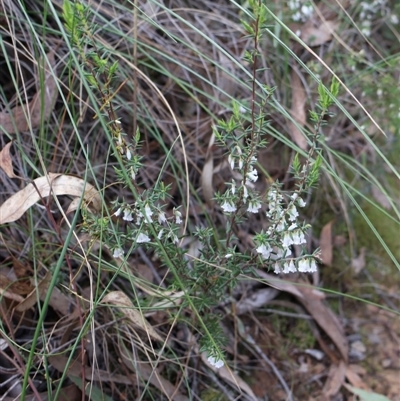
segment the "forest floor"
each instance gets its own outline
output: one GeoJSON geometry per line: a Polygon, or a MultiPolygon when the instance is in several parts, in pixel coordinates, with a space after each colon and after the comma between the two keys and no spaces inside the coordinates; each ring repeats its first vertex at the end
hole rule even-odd
{"type": "MultiPolygon", "coordinates": [[[[203,400],[400,401],[400,72],[400,5],[393,1],[265,1],[269,11],[259,48],[257,82],[274,89],[273,99],[266,107],[269,127],[264,137],[268,146],[260,150],[256,167],[260,179],[253,186],[264,197],[272,183],[280,182],[286,192],[296,187],[290,168],[297,152],[304,159],[310,146],[307,135],[313,131],[309,110],[316,110],[319,81],[329,87],[334,73],[340,80],[340,91],[323,128],[319,148],[324,161],[317,186],[309,190],[301,217],[310,225],[306,247],[310,254],[319,249],[319,270],[312,274],[277,275],[267,270],[240,273],[237,285],[214,309],[226,338],[224,367],[215,369],[201,350],[195,312],[184,303],[184,290],[172,285],[172,272],[160,256],[141,245],[118,255],[97,230],[95,236],[85,223],[95,222],[80,214],[74,222],[74,212],[86,202],[117,225],[114,202],[132,199],[132,189],[122,184],[107,128],[112,124],[94,105],[105,94],[92,87],[84,56],[73,49],[71,37],[65,32],[61,1],[0,2],[0,401],[25,400],[78,400],[203,400]]],[[[139,0],[134,2],[108,0],[89,3],[90,42],[84,44],[87,55],[95,49],[110,63],[118,61],[113,95],[102,105],[112,101],[127,138],[133,140],[140,129],[139,153],[142,165],[135,177],[140,194],[149,193],[161,179],[169,188],[164,213],[173,220],[178,206],[187,225],[178,235],[187,257],[200,258],[201,249],[194,233],[197,226],[211,227],[217,239],[229,221],[213,197],[234,179],[226,151],[214,144],[213,126],[231,115],[233,100],[250,109],[252,101],[251,65],[242,59],[253,44],[240,21],[249,17],[251,1],[172,0],[165,2],[139,0]]],[[[254,234],[267,228],[265,218],[252,216],[236,229],[238,249],[245,251],[254,246],[254,234]]],[[[211,288],[217,281],[218,267],[207,279],[211,288]]],[[[294,255],[299,255],[300,247],[293,246],[294,255]]]]}

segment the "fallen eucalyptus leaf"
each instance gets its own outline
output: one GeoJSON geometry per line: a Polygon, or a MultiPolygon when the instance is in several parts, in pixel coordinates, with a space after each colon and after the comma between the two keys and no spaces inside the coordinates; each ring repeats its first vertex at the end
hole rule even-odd
{"type": "Polygon", "coordinates": [[[0,152],[0,168],[2,168],[5,172],[9,178],[17,178],[13,171],[12,161],[12,157],[10,153],[10,147],[11,149],[12,142],[8,142],[5,146],[0,152]]]}
{"type": "Polygon", "coordinates": [[[36,179],[31,183],[5,201],[0,207],[0,225],[16,221],[32,206],[42,198],[48,197],[52,194],[57,195],[70,195],[76,197],[82,196],[87,203],[91,203],[96,211],[101,210],[101,197],[95,188],[90,184],[85,182],[83,179],[72,176],[49,173],[48,176],[41,177],[36,179]]]}
{"type": "Polygon", "coordinates": [[[299,127],[303,127],[306,123],[306,116],[305,105],[307,98],[305,90],[300,78],[297,72],[293,70],[291,74],[292,100],[291,112],[290,113],[292,116],[294,121],[289,121],[289,132],[292,139],[301,149],[306,150],[308,149],[308,144],[306,139],[302,131],[299,127]]]}
{"type": "Polygon", "coordinates": [[[144,330],[149,336],[158,341],[163,342],[165,341],[161,337],[145,318],[141,312],[136,308],[126,294],[121,291],[113,291],[108,294],[102,299],[102,303],[109,303],[114,305],[120,308],[122,312],[128,318],[137,326],[144,330]]]}
{"type": "MultiPolygon", "coordinates": [[[[46,120],[52,111],[56,100],[57,88],[55,77],[46,64],[45,78],[43,83],[44,95],[42,96],[40,88],[38,91],[27,105],[17,106],[12,109],[10,113],[4,112],[0,112],[0,127],[5,131],[10,134],[17,132],[29,131],[30,128],[34,129],[39,126],[42,120],[46,120]],[[42,98],[44,103],[42,108],[42,98]],[[42,111],[44,115],[42,116],[42,111]]],[[[55,65],[54,53],[49,53],[47,56],[52,69],[55,65]]]]}

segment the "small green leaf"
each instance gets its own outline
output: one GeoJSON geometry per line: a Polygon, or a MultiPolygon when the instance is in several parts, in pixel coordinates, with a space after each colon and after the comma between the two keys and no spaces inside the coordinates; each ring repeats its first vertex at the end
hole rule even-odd
{"type": "Polygon", "coordinates": [[[297,175],[298,174],[300,173],[301,164],[300,166],[299,155],[297,152],[293,160],[293,169],[297,175]]]}
{"type": "Polygon", "coordinates": [[[253,62],[253,57],[251,52],[247,50],[245,50],[245,53],[243,58],[246,62],[251,63],[253,62]]]}
{"type": "Polygon", "coordinates": [[[92,74],[88,73],[86,74],[85,75],[85,76],[87,80],[92,86],[97,87],[97,83],[95,78],[94,78],[92,74]]]}
{"type": "Polygon", "coordinates": [[[227,133],[230,133],[234,131],[236,127],[235,118],[233,114],[229,119],[230,120],[226,121],[226,126],[225,131],[226,129],[227,133]]]}
{"type": "Polygon", "coordinates": [[[118,67],[118,60],[116,61],[110,66],[109,71],[109,78],[112,78],[112,75],[113,77],[118,67]]]}
{"type": "Polygon", "coordinates": [[[319,173],[321,165],[323,160],[320,154],[318,154],[317,158],[313,164],[312,165],[311,170],[309,174],[308,181],[308,185],[311,187],[315,185],[318,181],[319,177],[319,173]]]}
{"type": "Polygon", "coordinates": [[[82,5],[84,4],[79,3],[75,3],[76,9],[79,15],[83,17],[84,17],[85,9],[86,8],[82,5]]]}
{"type": "Polygon", "coordinates": [[[72,32],[74,23],[73,24],[74,18],[74,13],[72,9],[71,4],[69,1],[70,0],[64,0],[63,5],[63,15],[67,29],[71,32],[72,32]]]}
{"type": "Polygon", "coordinates": [[[267,10],[265,5],[263,4],[262,4],[260,9],[259,16],[259,25],[261,26],[265,25],[264,24],[267,20],[267,10]]]}
{"type": "Polygon", "coordinates": [[[329,103],[330,101],[329,96],[324,85],[320,82],[318,87],[318,91],[320,96],[320,103],[322,108],[325,109],[328,107],[329,107],[329,103]]]}
{"type": "Polygon", "coordinates": [[[331,92],[334,97],[338,97],[337,96],[339,92],[340,85],[338,80],[334,77],[333,78],[331,84],[330,90],[331,92]]]}
{"type": "Polygon", "coordinates": [[[314,172],[318,173],[323,160],[320,154],[318,154],[318,155],[314,163],[313,162],[312,170],[313,174],[314,172]]]}
{"type": "Polygon", "coordinates": [[[317,114],[315,111],[310,110],[309,113],[310,113],[310,117],[313,122],[318,122],[319,118],[318,112],[317,114]]]}
{"type": "Polygon", "coordinates": [[[238,102],[234,101],[233,104],[233,111],[232,109],[233,114],[236,118],[238,121],[240,117],[240,107],[238,102]]]}
{"type": "Polygon", "coordinates": [[[249,34],[254,36],[254,30],[251,25],[244,21],[241,21],[243,26],[247,33],[249,33],[249,34]]]}

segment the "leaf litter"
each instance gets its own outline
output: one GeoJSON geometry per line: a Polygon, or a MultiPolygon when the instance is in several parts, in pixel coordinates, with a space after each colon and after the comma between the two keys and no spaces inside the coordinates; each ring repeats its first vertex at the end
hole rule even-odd
{"type": "Polygon", "coordinates": [[[93,205],[95,211],[101,211],[101,198],[97,190],[90,184],[79,178],[71,176],[59,174],[49,173],[48,175],[35,179],[23,189],[10,197],[0,207],[0,224],[4,224],[16,221],[23,216],[26,211],[36,203],[42,199],[54,195],[69,195],[80,198],[82,195],[85,202],[89,205],[93,205]]]}
{"type": "Polygon", "coordinates": [[[308,144],[306,138],[301,129],[306,123],[306,114],[305,107],[307,99],[307,95],[302,82],[299,75],[298,71],[292,70],[290,77],[292,92],[292,104],[290,113],[294,121],[289,121],[289,132],[294,142],[303,150],[308,150],[308,144]]]}
{"type": "MultiPolygon", "coordinates": [[[[42,120],[47,120],[53,110],[57,94],[57,87],[55,74],[54,70],[56,65],[55,60],[54,53],[48,53],[47,56],[48,61],[51,67],[45,62],[45,70],[43,86],[44,90],[44,96],[42,96],[42,91],[39,87],[39,89],[33,98],[27,105],[17,106],[11,109],[10,113],[6,112],[0,112],[0,128],[9,134],[13,134],[17,132],[24,132],[38,127],[42,120]],[[42,103],[42,97],[43,99],[43,106],[42,103]]],[[[42,60],[37,63],[37,68],[42,68],[42,60]]]]}
{"type": "Polygon", "coordinates": [[[143,330],[153,339],[157,341],[164,342],[164,340],[149,323],[144,317],[142,312],[137,309],[127,295],[121,291],[114,291],[109,293],[102,299],[102,303],[107,304],[107,303],[112,304],[118,307],[122,312],[137,328],[141,328],[143,330]]]}
{"type": "Polygon", "coordinates": [[[0,150],[0,168],[3,169],[9,178],[18,178],[14,173],[13,169],[12,158],[10,151],[13,142],[9,142],[4,148],[0,150]]]}
{"type": "MultiPolygon", "coordinates": [[[[306,309],[318,324],[319,330],[324,331],[336,347],[337,352],[333,353],[332,363],[324,389],[329,395],[337,392],[346,377],[353,386],[361,386],[361,382],[357,380],[357,375],[345,363],[348,353],[348,346],[341,323],[325,302],[325,296],[316,289],[308,286],[303,288],[295,282],[286,282],[268,274],[268,282],[273,291],[260,290],[256,295],[254,302],[243,297],[242,300],[246,310],[254,311],[271,302],[280,292],[290,294],[306,309]]],[[[39,177],[47,183],[36,182],[44,190],[39,190],[40,196],[35,196],[28,183],[29,191],[20,190],[19,197],[14,199],[23,211],[20,215],[9,202],[8,209],[0,205],[0,218],[6,211],[6,215],[1,224],[15,222],[31,207],[40,200],[52,195],[65,195],[75,197],[67,211],[75,210],[82,194],[85,202],[91,203],[94,210],[101,210],[101,201],[95,189],[79,178],[64,175],[55,177],[51,174],[47,177],[39,177]]],[[[106,307],[117,310],[136,328],[147,333],[154,340],[161,342],[165,341],[144,317],[134,306],[128,295],[120,291],[113,291],[102,300],[109,303],[106,307]]],[[[10,113],[0,113],[0,125],[9,129],[9,133],[28,130],[39,126],[40,122],[38,118],[39,91],[28,105],[14,107],[10,113]]],[[[304,85],[296,73],[292,78],[293,97],[291,113],[298,126],[290,123],[289,133],[298,146],[304,150],[308,147],[301,129],[306,125],[306,112],[305,107],[306,95],[304,85]]],[[[130,369],[133,375],[137,375],[157,388],[170,399],[183,400],[188,398],[178,392],[176,386],[161,375],[161,369],[156,371],[150,364],[146,365],[141,361],[135,366],[136,356],[122,352],[123,358],[129,355],[130,369]]],[[[320,45],[332,40],[332,33],[338,26],[336,21],[329,20],[322,24],[304,24],[300,37],[311,46],[320,45]]],[[[209,154],[204,165],[202,180],[202,185],[206,200],[210,200],[213,190],[212,181],[213,173],[213,155],[209,154]]],[[[48,118],[54,104],[55,84],[54,76],[48,70],[45,74],[46,91],[44,120],[48,118]]],[[[331,225],[321,235],[320,240],[324,262],[329,266],[332,262],[332,242],[331,225]]],[[[51,303],[60,315],[68,315],[71,302],[70,297],[60,292],[59,300],[51,303]]],[[[96,373],[94,368],[84,365],[85,378],[90,381],[93,376],[99,380],[112,381],[110,372],[100,371],[96,373]]],[[[15,178],[9,151],[10,143],[2,158],[0,153],[0,166],[10,178],[15,178]]],[[[171,301],[163,304],[169,308],[178,306],[184,294],[178,294],[176,302],[172,293],[171,301]]],[[[221,75],[219,82],[230,91],[230,76],[221,75]]],[[[66,367],[66,360],[59,357],[58,361],[52,360],[60,372],[66,367]]],[[[3,281],[4,294],[8,293],[13,280],[3,281]]],[[[81,378],[82,366],[76,367],[77,362],[71,371],[81,378]]],[[[42,299],[46,288],[46,276],[38,293],[42,299]]],[[[155,31],[151,25],[147,24],[151,28],[146,30],[157,41],[155,31]]],[[[21,306],[25,311],[35,306],[33,302],[29,307],[29,300],[26,306],[21,306]]],[[[374,194],[384,208],[383,196],[374,194]]],[[[47,56],[54,67],[54,53],[47,56]]],[[[22,303],[25,297],[13,300],[22,303]]],[[[208,367],[207,362],[201,355],[204,365],[208,367]]],[[[119,378],[125,383],[127,378],[119,378]]],[[[242,377],[237,376],[244,384],[242,377]]],[[[226,382],[230,379],[222,377],[226,382]]],[[[242,383],[238,379],[235,383],[242,383]]]]}

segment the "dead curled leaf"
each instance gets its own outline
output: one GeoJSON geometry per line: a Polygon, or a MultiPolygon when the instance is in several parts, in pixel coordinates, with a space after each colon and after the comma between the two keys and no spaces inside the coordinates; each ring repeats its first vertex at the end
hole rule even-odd
{"type": "Polygon", "coordinates": [[[360,250],[360,252],[359,256],[351,260],[351,266],[353,270],[356,275],[360,273],[364,268],[366,264],[365,259],[366,248],[364,247],[363,246],[360,250]]]}
{"type": "Polygon", "coordinates": [[[3,169],[9,178],[17,178],[13,171],[12,161],[12,157],[10,153],[10,149],[13,142],[9,142],[0,152],[0,168],[3,169]]]}
{"type": "MultiPolygon", "coordinates": [[[[31,128],[35,128],[40,125],[42,118],[42,109],[44,114],[43,118],[47,119],[52,111],[56,100],[57,88],[56,81],[53,71],[52,73],[46,63],[45,79],[43,85],[44,91],[44,96],[42,96],[40,89],[27,105],[17,106],[12,109],[10,113],[4,112],[0,112],[0,128],[10,134],[17,132],[27,131],[31,128]],[[43,97],[43,108],[41,102],[43,97]]],[[[52,68],[55,67],[55,62],[54,53],[48,53],[47,57],[52,68]]],[[[42,64],[39,62],[38,66],[42,64]]]]}
{"type": "Polygon", "coordinates": [[[305,23],[300,30],[300,37],[307,45],[312,46],[319,46],[324,44],[332,39],[333,33],[340,25],[338,21],[332,21],[334,20],[326,21],[318,20],[317,23],[311,19],[305,23]]]}
{"type": "Polygon", "coordinates": [[[155,367],[154,368],[148,363],[141,362],[137,363],[133,363],[136,359],[128,349],[124,346],[121,353],[124,364],[138,376],[144,383],[150,383],[164,394],[167,396],[168,400],[177,401],[187,401],[190,399],[188,397],[180,393],[178,389],[160,374],[160,369],[155,367]]]}
{"type": "Polygon", "coordinates": [[[331,339],[336,346],[342,357],[343,361],[347,362],[348,359],[349,347],[347,339],[344,334],[344,330],[339,320],[329,307],[324,304],[325,294],[311,286],[296,285],[286,280],[285,281],[271,276],[261,271],[257,270],[258,275],[263,278],[272,287],[282,291],[288,292],[295,296],[302,303],[305,308],[312,316],[318,324],[326,333],[331,339]]]}
{"type": "MultiPolygon", "coordinates": [[[[82,399],[81,392],[76,386],[75,384],[62,388],[57,401],[79,401],[82,399]]],[[[50,401],[53,399],[51,394],[47,392],[39,393],[40,401],[50,401]]],[[[19,401],[22,399],[19,397],[12,397],[2,396],[1,401],[19,401]]],[[[28,395],[23,399],[26,401],[37,401],[37,398],[35,394],[28,395]]]]}
{"type": "Polygon", "coordinates": [[[293,69],[291,75],[292,99],[291,114],[295,122],[289,120],[289,132],[293,141],[303,150],[307,150],[308,146],[307,140],[301,130],[298,126],[303,127],[306,123],[306,116],[305,105],[307,98],[305,90],[298,73],[293,69]]]}
{"type": "Polygon", "coordinates": [[[103,298],[102,303],[109,303],[121,308],[121,312],[137,326],[144,330],[149,336],[158,341],[163,342],[165,341],[163,339],[156,331],[145,318],[143,314],[134,306],[132,302],[124,292],[120,291],[113,291],[108,294],[103,298]]]}
{"type": "Polygon", "coordinates": [[[0,274],[0,291],[5,288],[7,292],[23,297],[17,302],[22,302],[24,298],[22,298],[32,291],[32,285],[30,282],[29,278],[22,279],[18,280],[12,279],[5,274],[0,274]]]}
{"type": "Polygon", "coordinates": [[[23,312],[29,309],[33,306],[35,305],[38,300],[38,293],[40,298],[47,290],[51,280],[51,274],[52,273],[48,272],[47,273],[43,279],[39,282],[37,288],[33,289],[30,294],[28,294],[26,298],[21,302],[17,305],[15,309],[20,312],[23,312]]]}
{"type": "MultiPolygon", "coordinates": [[[[71,311],[73,303],[71,299],[68,296],[61,292],[61,290],[54,286],[51,296],[49,304],[52,308],[60,314],[60,316],[65,316],[69,318],[67,319],[72,319],[74,315],[71,311]]],[[[40,298],[43,302],[46,297],[46,293],[40,293],[40,298]]]]}
{"type": "Polygon", "coordinates": [[[347,363],[348,357],[349,347],[347,339],[344,334],[344,330],[337,316],[323,302],[325,297],[323,293],[310,286],[298,286],[297,288],[303,296],[299,300],[312,316],[319,325],[331,339],[336,346],[341,355],[343,361],[347,363]]]}
{"type": "Polygon", "coordinates": [[[321,256],[321,260],[324,264],[329,266],[332,264],[333,254],[333,249],[332,226],[334,222],[334,221],[332,220],[324,226],[321,232],[320,239],[321,256]]]}
{"type": "Polygon", "coordinates": [[[362,380],[357,370],[357,369],[362,367],[360,367],[356,365],[348,365],[346,371],[346,377],[349,382],[349,383],[355,387],[367,390],[369,390],[369,388],[367,384],[362,380]]]}
{"type": "Polygon", "coordinates": [[[329,370],[328,377],[323,389],[323,393],[326,398],[329,399],[337,394],[344,383],[346,375],[346,366],[344,362],[340,361],[338,365],[332,364],[329,370]]]}
{"type": "Polygon", "coordinates": [[[28,184],[25,188],[13,195],[0,206],[0,225],[16,221],[32,206],[42,198],[48,197],[52,194],[57,195],[68,195],[76,197],[83,197],[87,203],[91,203],[96,211],[101,210],[101,198],[97,190],[90,184],[85,182],[83,179],[72,176],[49,173],[48,176],[41,177],[34,180],[33,183],[28,184]]]}
{"type": "Polygon", "coordinates": [[[237,315],[240,315],[262,307],[267,304],[277,296],[279,292],[276,288],[268,287],[253,291],[251,295],[243,298],[237,303],[236,307],[236,311],[237,315]]]}
{"type": "Polygon", "coordinates": [[[6,277],[0,274],[0,298],[4,297],[19,302],[23,302],[24,298],[20,295],[12,291],[11,285],[13,284],[11,280],[10,280],[6,277]]]}
{"type": "Polygon", "coordinates": [[[280,291],[284,291],[290,293],[300,299],[303,297],[302,293],[299,291],[298,287],[293,284],[289,281],[283,280],[270,275],[261,270],[256,270],[258,276],[263,278],[268,284],[270,286],[280,291]]]}
{"type": "MultiPolygon", "coordinates": [[[[132,384],[132,380],[126,376],[120,375],[97,369],[93,369],[88,366],[84,366],[85,379],[90,380],[94,379],[95,381],[110,382],[126,384],[132,384]]],[[[67,366],[68,358],[61,355],[55,355],[48,358],[50,364],[58,371],[63,373],[67,366]]],[[[81,377],[82,373],[82,368],[81,361],[77,359],[72,361],[72,363],[68,366],[67,373],[68,375],[77,377],[81,377]]]]}
{"type": "Polygon", "coordinates": [[[201,178],[201,185],[204,199],[211,207],[213,203],[214,193],[213,183],[214,167],[214,157],[212,149],[215,140],[215,136],[213,132],[210,138],[209,144],[206,157],[206,161],[203,167],[201,178]]]}
{"type": "Polygon", "coordinates": [[[215,93],[221,103],[229,102],[230,100],[229,95],[235,94],[237,87],[237,81],[231,77],[235,77],[236,67],[234,61],[221,52],[218,52],[217,57],[218,55],[219,60],[218,64],[219,68],[216,68],[215,72],[216,74],[216,85],[219,90],[215,93]]]}
{"type": "Polygon", "coordinates": [[[218,369],[211,365],[208,359],[207,354],[203,352],[201,356],[203,363],[205,364],[217,374],[224,380],[234,386],[239,388],[249,396],[256,401],[257,398],[249,385],[235,372],[230,369],[225,365],[218,369]]]}
{"type": "Polygon", "coordinates": [[[386,194],[380,189],[375,186],[373,186],[372,189],[372,194],[374,198],[381,206],[387,210],[391,210],[392,208],[392,204],[390,199],[387,194],[386,194]]]}

